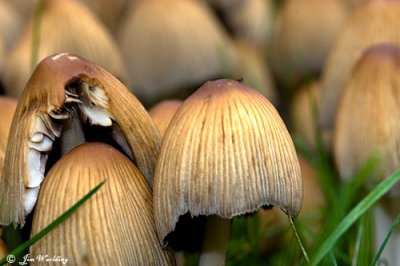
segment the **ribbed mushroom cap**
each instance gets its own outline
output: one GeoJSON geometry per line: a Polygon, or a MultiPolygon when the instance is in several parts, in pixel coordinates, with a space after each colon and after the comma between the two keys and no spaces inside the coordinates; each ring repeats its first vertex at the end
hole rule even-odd
{"type": "Polygon", "coordinates": [[[298,216],[302,202],[302,186],[300,169],[293,143],[283,122],[270,102],[258,92],[238,82],[229,80],[208,81],[181,105],[171,122],[162,142],[162,146],[155,173],[154,201],[156,224],[159,237],[164,244],[169,244],[166,237],[175,230],[180,216],[190,213],[192,217],[202,215],[217,215],[223,218],[231,218],[238,215],[254,212],[263,206],[277,206],[291,216],[298,216]]]}
{"type": "Polygon", "coordinates": [[[32,235],[36,234],[88,193],[95,186],[105,179],[108,179],[103,187],[64,222],[31,247],[30,252],[33,258],[40,254],[55,254],[68,259],[71,264],[79,265],[174,265],[174,259],[172,254],[162,249],[156,234],[153,214],[151,189],[139,171],[129,159],[112,147],[102,143],[87,143],[74,148],[57,162],[47,175],[40,193],[32,224],[32,235]]]}
{"type": "MultiPolygon", "coordinates": [[[[318,234],[322,223],[322,209],[326,203],[325,197],[319,180],[317,171],[310,162],[300,155],[298,157],[302,176],[304,193],[302,208],[296,220],[301,222],[299,223],[307,224],[307,228],[313,232],[304,237],[310,245],[318,234]]],[[[287,241],[293,241],[293,234],[288,219],[280,211],[275,208],[271,209],[258,211],[260,232],[266,232],[269,230],[273,231],[274,227],[279,229],[283,227],[287,229],[280,232],[277,230],[273,236],[260,241],[259,248],[260,253],[266,253],[279,245],[287,244],[287,241]]]]}
{"type": "Polygon", "coordinates": [[[159,129],[161,137],[163,137],[164,136],[170,122],[177,110],[183,102],[179,100],[165,100],[152,107],[149,111],[149,114],[157,128],[159,129]]]}
{"type": "Polygon", "coordinates": [[[163,98],[174,96],[183,89],[188,89],[192,91],[205,81],[214,78],[224,76],[232,72],[234,67],[233,50],[227,35],[210,9],[199,1],[181,0],[149,0],[137,3],[128,16],[119,33],[119,42],[123,55],[126,60],[129,75],[132,82],[130,86],[134,93],[143,101],[153,103],[163,98]]]}
{"type": "Polygon", "coordinates": [[[288,0],[283,2],[282,6],[278,12],[272,37],[271,52],[271,65],[273,70],[281,82],[293,86],[297,85],[301,81],[308,77],[319,73],[323,66],[329,51],[333,45],[337,36],[345,22],[347,18],[347,10],[341,0],[288,0]]]}
{"type": "Polygon", "coordinates": [[[63,53],[47,57],[38,65],[27,84],[18,103],[10,133],[9,143],[7,147],[4,172],[0,181],[0,224],[18,223],[24,225],[24,194],[28,188],[38,189],[42,179],[48,153],[52,148],[53,142],[62,133],[60,121],[71,118],[69,109],[64,106],[70,104],[76,104],[74,109],[79,109],[86,115],[89,124],[97,122],[112,129],[113,138],[124,150],[127,154],[132,156],[136,164],[151,185],[160,145],[159,133],[144,107],[127,88],[107,71],[93,63],[75,55],[63,53]],[[85,83],[88,87],[76,92],[67,91],[68,85],[75,82],[85,83]]]}
{"type": "MultiPolygon", "coordinates": [[[[40,35],[38,54],[38,62],[47,56],[57,53],[64,52],[72,52],[88,59],[105,68],[118,78],[126,79],[125,68],[117,45],[110,34],[95,16],[82,4],[73,0],[44,0],[42,15],[40,23],[40,35]]],[[[24,87],[32,72],[31,60],[32,52],[33,26],[34,22],[32,18],[24,32],[22,37],[6,59],[7,68],[5,68],[3,76],[6,94],[10,96],[16,97],[20,96],[24,87]]]]}
{"type": "Polygon", "coordinates": [[[361,2],[353,12],[346,25],[340,33],[336,42],[329,54],[323,73],[321,80],[321,102],[319,114],[319,122],[324,130],[331,131],[334,127],[335,117],[339,100],[345,87],[345,83],[349,78],[352,69],[357,61],[368,47],[381,43],[389,43],[400,44],[400,7],[400,1],[396,0],[371,0],[369,1],[361,2]]]}
{"type": "Polygon", "coordinates": [[[381,157],[380,168],[370,175],[381,179],[387,176],[400,166],[400,46],[388,45],[379,45],[367,50],[355,66],[348,81],[344,87],[343,96],[338,109],[338,114],[334,134],[334,155],[340,174],[344,178],[352,177],[373,153],[378,152],[381,157]]]}

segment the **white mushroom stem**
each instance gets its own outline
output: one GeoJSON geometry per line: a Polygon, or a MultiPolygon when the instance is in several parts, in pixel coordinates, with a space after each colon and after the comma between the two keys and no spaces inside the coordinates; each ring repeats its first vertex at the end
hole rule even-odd
{"type": "Polygon", "coordinates": [[[221,218],[216,216],[207,217],[206,223],[205,236],[203,242],[202,251],[200,257],[199,266],[219,265],[225,265],[225,260],[226,248],[229,241],[230,235],[230,227],[231,225],[230,220],[221,218]]]}
{"type": "MultiPolygon", "coordinates": [[[[375,236],[375,247],[377,250],[383,242],[393,222],[393,218],[390,217],[382,207],[378,205],[374,210],[375,236]]],[[[386,245],[381,256],[380,260],[385,262],[387,266],[388,265],[400,265],[400,255],[399,251],[400,241],[400,231],[394,231],[386,245]]]]}
{"type": "Polygon", "coordinates": [[[68,119],[64,121],[63,129],[62,134],[60,138],[60,143],[61,155],[63,155],[73,148],[81,144],[86,142],[83,128],[80,119],[75,115],[70,119],[68,119]]]}

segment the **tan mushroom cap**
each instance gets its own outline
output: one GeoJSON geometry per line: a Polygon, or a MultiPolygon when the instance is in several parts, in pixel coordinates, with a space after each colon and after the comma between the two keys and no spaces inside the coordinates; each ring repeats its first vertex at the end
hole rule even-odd
{"type": "Polygon", "coordinates": [[[131,82],[130,86],[133,92],[143,101],[154,103],[165,97],[174,97],[181,89],[189,89],[210,79],[227,75],[232,72],[235,66],[234,52],[226,33],[210,9],[200,1],[182,0],[148,0],[138,2],[127,16],[126,22],[122,24],[119,34],[119,43],[126,62],[131,82]]]}
{"type": "MultiPolygon", "coordinates": [[[[105,27],[90,11],[86,6],[74,0],[44,0],[41,20],[40,25],[38,57],[38,62],[50,55],[62,52],[69,52],[77,54],[88,59],[105,68],[115,76],[122,79],[126,79],[125,67],[117,45],[110,34],[105,27]]],[[[19,97],[32,72],[31,60],[32,56],[32,51],[33,29],[34,19],[32,18],[28,24],[19,41],[6,59],[5,65],[7,66],[4,71],[4,82],[6,94],[13,97],[19,97]]]]}
{"type": "Polygon", "coordinates": [[[282,5],[278,11],[271,42],[271,65],[278,78],[283,82],[290,85],[297,85],[299,82],[319,73],[322,69],[327,56],[348,16],[348,9],[341,0],[288,0],[282,2],[282,5]]]}
{"type": "Polygon", "coordinates": [[[334,134],[334,155],[340,174],[343,178],[351,178],[372,154],[377,152],[381,158],[380,167],[371,175],[379,179],[385,178],[400,166],[400,161],[400,47],[396,45],[378,45],[368,49],[356,64],[344,89],[343,96],[338,109],[338,114],[334,134]]]}
{"type": "Polygon", "coordinates": [[[152,204],[152,194],[151,189],[142,175],[132,162],[124,155],[112,147],[102,143],[85,143],[73,149],[57,162],[47,175],[41,190],[32,225],[32,235],[37,233],[88,193],[94,187],[105,179],[108,179],[102,188],[64,222],[31,247],[30,252],[32,257],[42,254],[55,254],[68,259],[70,263],[78,265],[174,265],[174,259],[171,253],[162,249],[156,234],[152,204]]]}
{"type": "Polygon", "coordinates": [[[6,134],[6,138],[8,138],[9,131],[11,127],[12,123],[12,121],[17,105],[17,100],[15,99],[4,96],[0,96],[0,121],[1,119],[0,126],[0,130],[1,130],[6,134]]]}
{"type": "Polygon", "coordinates": [[[0,181],[0,198],[2,203],[0,207],[0,224],[15,223],[24,224],[23,201],[24,187],[29,183],[28,176],[28,160],[29,142],[34,132],[36,119],[41,116],[61,110],[67,98],[65,89],[68,84],[75,80],[82,80],[99,86],[107,97],[106,112],[110,114],[115,122],[119,125],[133,155],[138,167],[144,176],[152,183],[156,159],[159,151],[160,143],[159,134],[147,112],[140,102],[129,91],[121,82],[101,67],[87,60],[72,54],[63,53],[47,57],[38,65],[27,84],[18,103],[10,134],[9,143],[5,157],[5,168],[0,181]]]}
{"type": "Polygon", "coordinates": [[[263,49],[270,40],[273,28],[274,17],[275,13],[273,1],[257,0],[246,0],[234,5],[226,6],[225,9],[224,17],[232,30],[235,37],[245,42],[259,47],[263,49]]]}
{"type": "Polygon", "coordinates": [[[164,136],[170,122],[176,112],[182,103],[182,101],[178,100],[165,100],[161,102],[152,107],[148,112],[154,123],[159,130],[160,132],[161,137],[163,137],[164,136]]]}
{"type": "Polygon", "coordinates": [[[281,118],[271,103],[258,92],[238,82],[230,80],[209,81],[201,87],[181,105],[171,122],[164,138],[155,173],[154,202],[157,231],[160,239],[165,242],[165,237],[174,230],[180,216],[189,212],[192,217],[200,215],[217,215],[223,218],[231,218],[238,215],[254,212],[263,206],[273,205],[282,209],[290,216],[298,216],[302,202],[302,185],[300,169],[293,143],[281,118]]]}
{"type": "Polygon", "coordinates": [[[353,12],[344,28],[343,28],[329,54],[323,73],[321,80],[321,102],[319,114],[319,122],[324,129],[331,132],[333,130],[339,101],[344,90],[346,81],[350,78],[351,72],[355,64],[360,58],[366,49],[374,45],[382,43],[389,43],[400,44],[400,7],[400,1],[394,0],[372,0],[359,3],[353,12]]]}

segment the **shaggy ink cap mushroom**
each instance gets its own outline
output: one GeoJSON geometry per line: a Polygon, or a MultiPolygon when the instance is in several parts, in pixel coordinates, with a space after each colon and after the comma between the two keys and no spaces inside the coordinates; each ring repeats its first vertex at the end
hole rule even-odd
{"type": "Polygon", "coordinates": [[[53,160],[54,144],[59,142],[67,144],[65,152],[75,144],[87,140],[92,141],[100,139],[114,145],[124,152],[137,166],[151,186],[157,156],[159,151],[160,141],[159,134],[147,112],[141,104],[120,81],[105,70],[97,65],[73,54],[61,53],[46,58],[38,65],[27,84],[21,96],[14,116],[4,162],[4,170],[0,180],[0,224],[7,225],[11,223],[23,225],[25,216],[31,212],[35,204],[48,161],[53,160]],[[95,128],[95,134],[87,133],[95,128]]]}
{"type": "MultiPolygon", "coordinates": [[[[179,243],[174,239],[180,237],[176,232],[186,235],[195,230],[190,229],[190,223],[201,223],[205,216],[210,216],[230,219],[236,216],[253,213],[263,207],[275,206],[280,208],[291,217],[297,216],[300,211],[303,196],[301,175],[298,160],[292,140],[282,120],[273,105],[261,94],[237,81],[227,80],[208,81],[188,98],[183,103],[173,117],[164,136],[155,174],[154,199],[156,226],[160,241],[166,246],[181,248],[192,243],[179,243]]],[[[229,228],[229,224],[225,223],[221,225],[229,228]]]]}

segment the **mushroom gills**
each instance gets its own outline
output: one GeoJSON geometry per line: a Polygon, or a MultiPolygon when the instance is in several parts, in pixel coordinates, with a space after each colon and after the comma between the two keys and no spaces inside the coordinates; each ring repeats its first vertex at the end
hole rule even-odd
{"type": "Polygon", "coordinates": [[[105,92],[96,82],[86,81],[82,79],[72,81],[65,89],[65,100],[62,107],[49,106],[47,113],[38,114],[36,118],[28,144],[27,164],[28,168],[28,177],[25,185],[24,200],[24,209],[26,215],[30,213],[35,205],[42,181],[46,172],[63,154],[67,152],[75,146],[87,141],[101,141],[113,146],[122,152],[136,165],[136,161],[129,145],[120,127],[108,110],[109,99],[105,92]]]}

